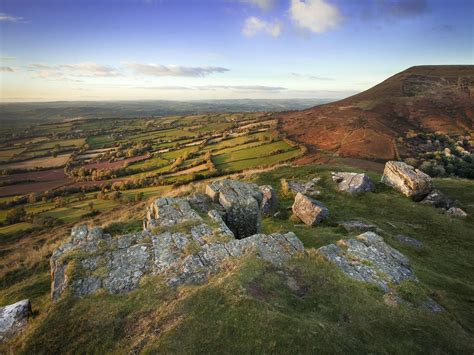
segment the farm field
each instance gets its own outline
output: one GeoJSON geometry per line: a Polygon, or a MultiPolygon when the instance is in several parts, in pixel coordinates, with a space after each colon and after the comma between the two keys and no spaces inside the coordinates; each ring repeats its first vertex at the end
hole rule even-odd
{"type": "Polygon", "coordinates": [[[271,113],[222,113],[146,118],[117,118],[60,120],[56,122],[36,123],[29,125],[27,130],[10,128],[0,132],[0,233],[20,235],[31,230],[72,223],[88,216],[95,216],[118,207],[170,191],[190,182],[238,172],[248,169],[265,168],[292,160],[302,155],[304,148],[280,136],[276,128],[276,122],[271,113]]]}

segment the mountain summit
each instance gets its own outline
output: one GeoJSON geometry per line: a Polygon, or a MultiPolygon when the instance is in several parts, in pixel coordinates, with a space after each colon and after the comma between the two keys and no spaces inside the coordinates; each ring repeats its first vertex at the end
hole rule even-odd
{"type": "Polygon", "coordinates": [[[315,148],[333,152],[340,156],[383,160],[397,158],[401,155],[410,156],[410,148],[402,142],[396,142],[396,138],[403,138],[411,133],[440,133],[453,137],[468,136],[472,139],[474,119],[474,65],[451,65],[449,66],[415,66],[395,75],[366,91],[340,101],[300,111],[286,113],[281,115],[281,127],[290,137],[315,148]]]}

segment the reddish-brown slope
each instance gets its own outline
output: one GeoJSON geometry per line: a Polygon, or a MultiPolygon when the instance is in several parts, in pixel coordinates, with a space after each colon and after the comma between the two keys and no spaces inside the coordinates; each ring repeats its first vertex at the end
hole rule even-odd
{"type": "Polygon", "coordinates": [[[280,115],[280,128],[294,139],[319,149],[331,151],[341,156],[374,159],[390,159],[397,158],[397,151],[393,140],[400,136],[404,136],[408,130],[431,132],[439,131],[451,135],[468,135],[473,133],[474,113],[474,66],[421,66],[413,67],[393,76],[369,90],[337,102],[301,111],[287,113],[280,115]]]}

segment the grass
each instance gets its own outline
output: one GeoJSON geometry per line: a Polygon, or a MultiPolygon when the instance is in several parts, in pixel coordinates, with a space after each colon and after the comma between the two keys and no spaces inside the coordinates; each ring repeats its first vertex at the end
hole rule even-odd
{"type": "Polygon", "coordinates": [[[0,227],[0,236],[4,235],[13,234],[21,231],[25,231],[30,229],[34,227],[31,223],[21,222],[22,223],[17,223],[15,224],[2,227],[0,227]]]}

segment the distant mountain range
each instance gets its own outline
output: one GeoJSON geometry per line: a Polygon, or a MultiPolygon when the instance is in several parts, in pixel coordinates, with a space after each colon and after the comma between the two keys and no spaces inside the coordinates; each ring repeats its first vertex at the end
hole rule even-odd
{"type": "MultiPolygon", "coordinates": [[[[374,159],[392,159],[398,156],[397,146],[394,142],[396,138],[405,138],[408,132],[443,133],[452,137],[467,136],[474,140],[474,65],[458,65],[456,66],[415,66],[393,76],[368,90],[348,98],[328,104],[300,111],[281,114],[281,129],[287,132],[289,136],[314,148],[333,152],[340,156],[374,159]]],[[[400,149],[404,150],[402,141],[400,149]]]]}
{"type": "Polygon", "coordinates": [[[86,118],[105,118],[116,117],[127,118],[156,116],[179,115],[198,114],[214,112],[229,112],[278,111],[299,110],[334,101],[329,99],[279,99],[275,100],[259,99],[237,99],[239,100],[173,101],[157,100],[149,101],[68,101],[24,103],[6,103],[0,104],[0,120],[52,120],[81,117],[86,118]]]}

